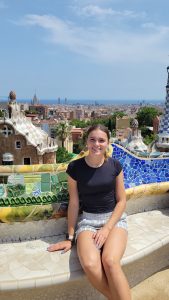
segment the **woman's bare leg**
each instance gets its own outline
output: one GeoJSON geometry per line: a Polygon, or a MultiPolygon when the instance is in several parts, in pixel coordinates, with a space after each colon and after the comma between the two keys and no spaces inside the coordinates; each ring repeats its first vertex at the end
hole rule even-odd
{"type": "Polygon", "coordinates": [[[124,253],[126,247],[127,239],[127,232],[126,230],[122,228],[114,227],[110,233],[104,245],[102,256],[102,261],[104,268],[105,273],[108,281],[109,289],[110,289],[112,298],[110,299],[117,300],[131,300],[131,298],[129,286],[125,276],[121,268],[120,261],[124,253]]]}
{"type": "Polygon", "coordinates": [[[93,238],[92,239],[93,232],[89,231],[83,231],[78,235],[77,244],[77,249],[80,262],[88,279],[93,286],[106,297],[111,300],[113,299],[111,295],[105,274],[102,266],[101,257],[100,251],[95,246],[93,238]]]}

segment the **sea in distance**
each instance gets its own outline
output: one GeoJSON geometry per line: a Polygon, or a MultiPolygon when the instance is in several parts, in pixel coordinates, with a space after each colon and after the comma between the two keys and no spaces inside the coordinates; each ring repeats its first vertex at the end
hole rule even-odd
{"type": "MultiPolygon", "coordinates": [[[[138,104],[147,105],[162,105],[164,104],[164,100],[160,99],[111,99],[113,100],[107,99],[72,99],[66,98],[66,100],[61,98],[56,98],[58,99],[39,99],[39,103],[45,105],[59,105],[57,104],[66,105],[133,105],[131,104],[140,105],[138,104]]],[[[17,99],[17,102],[31,104],[32,99],[17,99]]],[[[0,102],[4,102],[8,101],[8,98],[6,97],[0,97],[0,102]]]]}

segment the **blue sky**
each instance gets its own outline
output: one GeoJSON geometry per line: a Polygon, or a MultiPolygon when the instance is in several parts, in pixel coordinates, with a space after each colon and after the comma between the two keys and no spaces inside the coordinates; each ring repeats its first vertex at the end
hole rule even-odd
{"type": "Polygon", "coordinates": [[[165,99],[165,88],[167,77],[166,68],[169,63],[169,20],[168,16],[169,6],[169,0],[156,1],[152,0],[44,0],[0,0],[0,99],[8,94],[10,90],[15,90],[18,98],[32,98],[35,91],[40,99],[54,99],[58,97],[72,99],[151,99],[165,99]]]}

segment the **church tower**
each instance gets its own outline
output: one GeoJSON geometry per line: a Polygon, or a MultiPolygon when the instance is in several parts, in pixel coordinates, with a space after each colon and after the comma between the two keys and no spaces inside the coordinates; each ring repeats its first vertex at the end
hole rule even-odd
{"type": "Polygon", "coordinates": [[[167,68],[168,78],[166,88],[166,99],[165,104],[164,113],[161,120],[159,125],[158,140],[156,143],[156,145],[159,151],[165,152],[169,152],[169,65],[167,68]]]}
{"type": "Polygon", "coordinates": [[[37,98],[36,91],[31,102],[33,104],[31,105],[35,105],[39,104],[39,99],[37,98]]]}

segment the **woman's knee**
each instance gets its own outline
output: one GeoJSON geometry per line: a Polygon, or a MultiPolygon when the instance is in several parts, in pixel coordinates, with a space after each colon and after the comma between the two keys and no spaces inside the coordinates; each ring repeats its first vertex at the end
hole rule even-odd
{"type": "Polygon", "coordinates": [[[97,260],[95,257],[88,257],[86,258],[80,258],[80,261],[83,268],[86,272],[89,271],[87,272],[91,272],[93,273],[97,271],[99,264],[98,258],[97,260]]]}
{"type": "Polygon", "coordinates": [[[102,263],[104,267],[105,270],[109,271],[113,271],[117,270],[117,268],[121,267],[120,265],[120,261],[118,257],[111,255],[104,255],[103,253],[102,258],[102,263]]]}

